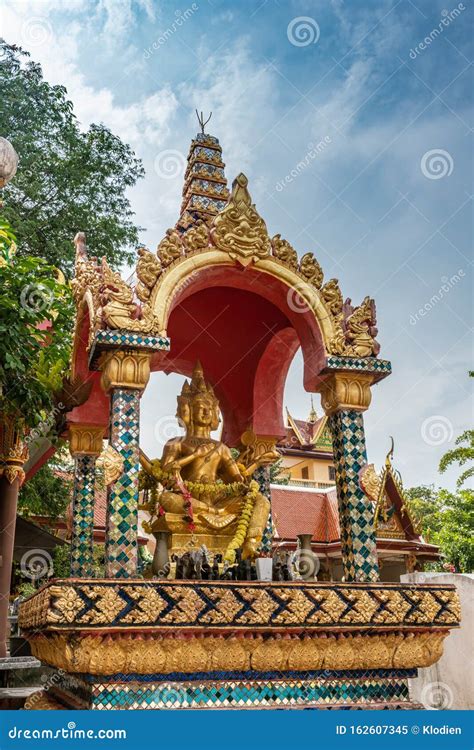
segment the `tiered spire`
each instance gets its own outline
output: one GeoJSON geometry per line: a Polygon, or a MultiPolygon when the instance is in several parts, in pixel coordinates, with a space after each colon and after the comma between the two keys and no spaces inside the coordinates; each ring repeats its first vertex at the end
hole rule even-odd
{"type": "MultiPolygon", "coordinates": [[[[180,219],[175,227],[182,233],[199,220],[210,224],[214,216],[224,208],[229,196],[224,169],[225,165],[222,160],[222,149],[217,138],[201,131],[193,138],[188,156],[188,165],[186,170],[180,219]]],[[[205,126],[201,123],[203,131],[205,126]]]]}

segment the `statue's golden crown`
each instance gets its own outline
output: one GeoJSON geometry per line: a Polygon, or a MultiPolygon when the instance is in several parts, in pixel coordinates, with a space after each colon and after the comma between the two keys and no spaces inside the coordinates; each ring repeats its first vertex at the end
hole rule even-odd
{"type": "Polygon", "coordinates": [[[191,401],[197,397],[204,397],[210,400],[217,405],[217,399],[211,385],[205,382],[202,366],[198,360],[194,368],[192,378],[190,382],[186,380],[183,385],[180,396],[183,399],[191,401]]]}

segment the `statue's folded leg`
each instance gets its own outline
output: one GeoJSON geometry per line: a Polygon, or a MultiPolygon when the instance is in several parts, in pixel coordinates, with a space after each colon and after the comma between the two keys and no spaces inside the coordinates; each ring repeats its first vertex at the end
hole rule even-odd
{"type": "MultiPolygon", "coordinates": [[[[166,512],[178,514],[184,512],[184,499],[181,494],[170,491],[164,491],[159,498],[159,502],[166,512]]],[[[192,498],[193,511],[205,511],[209,510],[209,506],[207,504],[200,501],[195,498],[192,498]]]]}

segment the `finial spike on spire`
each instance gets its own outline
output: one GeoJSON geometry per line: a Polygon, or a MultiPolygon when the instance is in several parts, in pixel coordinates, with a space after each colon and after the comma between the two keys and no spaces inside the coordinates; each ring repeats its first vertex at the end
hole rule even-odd
{"type": "Polygon", "coordinates": [[[316,411],[314,407],[313,397],[311,394],[311,406],[310,413],[308,419],[308,423],[313,424],[317,421],[317,415],[316,411]]]}
{"type": "Polygon", "coordinates": [[[385,463],[387,467],[391,467],[391,460],[393,459],[394,449],[394,439],[391,435],[390,438],[391,442],[391,446],[387,454],[385,463]]]}
{"type": "Polygon", "coordinates": [[[198,113],[198,109],[195,110],[197,118],[201,128],[201,133],[204,134],[205,132],[205,127],[210,120],[212,116],[212,111],[211,111],[207,120],[204,120],[203,112],[198,113]]]}

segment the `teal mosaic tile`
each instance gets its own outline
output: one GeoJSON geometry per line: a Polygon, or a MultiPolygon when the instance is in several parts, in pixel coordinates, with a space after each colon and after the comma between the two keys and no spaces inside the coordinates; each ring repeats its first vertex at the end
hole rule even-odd
{"type": "Polygon", "coordinates": [[[381,377],[385,377],[392,372],[391,362],[373,357],[362,358],[333,355],[326,358],[326,370],[353,370],[376,373],[381,377]]]}
{"type": "Polygon", "coordinates": [[[363,416],[361,412],[353,410],[342,410],[328,417],[328,424],[332,434],[341,532],[341,542],[344,580],[348,582],[353,581],[379,581],[379,575],[374,522],[374,507],[360,488],[359,479],[359,471],[367,462],[363,416]]]}
{"type": "Polygon", "coordinates": [[[95,494],[95,478],[96,456],[76,455],[75,461],[72,512],[72,530],[70,552],[70,576],[89,578],[94,576],[93,555],[94,500],[95,494]]]}
{"type": "Polygon", "coordinates": [[[126,331],[127,330],[99,330],[95,335],[90,351],[89,360],[89,366],[93,369],[97,367],[98,355],[104,350],[129,348],[141,350],[154,351],[169,351],[170,347],[170,339],[164,336],[156,336],[149,334],[126,331]]]}
{"type": "Polygon", "coordinates": [[[107,492],[107,510],[105,552],[107,577],[116,578],[136,576],[138,561],[137,538],[138,510],[139,434],[139,423],[140,395],[138,391],[130,389],[113,389],[111,397],[111,420],[110,443],[123,457],[123,473],[120,478],[109,486],[107,492]]]}
{"type": "MultiPolygon", "coordinates": [[[[402,679],[381,678],[337,679],[325,680],[304,680],[286,679],[263,681],[245,681],[235,680],[211,682],[125,683],[93,684],[87,692],[75,692],[71,686],[68,691],[76,700],[79,696],[85,707],[97,710],[124,709],[128,710],[145,709],[194,709],[201,708],[218,709],[241,708],[289,708],[293,707],[343,705],[347,707],[382,703],[388,705],[409,701],[407,681],[402,679]]],[[[59,688],[63,702],[67,703],[67,693],[59,688]]]]}

